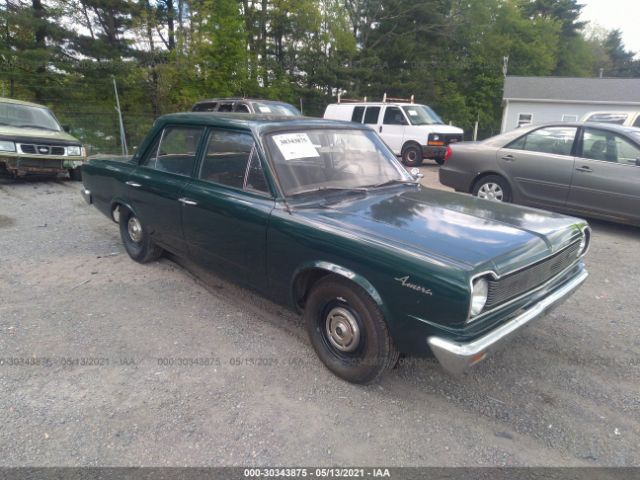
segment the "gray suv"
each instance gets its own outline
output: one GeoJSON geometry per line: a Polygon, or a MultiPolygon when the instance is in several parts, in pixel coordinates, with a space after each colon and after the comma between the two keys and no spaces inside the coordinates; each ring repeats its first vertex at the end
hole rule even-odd
{"type": "Polygon", "coordinates": [[[285,116],[301,116],[300,111],[290,104],[284,102],[268,100],[241,98],[223,98],[221,99],[214,99],[202,100],[194,105],[191,110],[195,112],[229,112],[259,114],[285,116]]]}

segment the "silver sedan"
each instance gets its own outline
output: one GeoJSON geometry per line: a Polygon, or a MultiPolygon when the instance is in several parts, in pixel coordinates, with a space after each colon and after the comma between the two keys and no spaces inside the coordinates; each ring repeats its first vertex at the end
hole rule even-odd
{"type": "Polygon", "coordinates": [[[482,198],[497,201],[511,202],[636,225],[640,225],[640,129],[608,124],[580,123],[561,123],[525,127],[478,142],[461,143],[452,145],[446,161],[439,171],[440,182],[461,192],[467,192],[482,198]]]}

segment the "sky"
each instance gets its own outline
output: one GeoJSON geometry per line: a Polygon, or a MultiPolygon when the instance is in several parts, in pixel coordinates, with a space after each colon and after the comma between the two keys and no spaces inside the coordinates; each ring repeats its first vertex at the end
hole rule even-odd
{"type": "Polygon", "coordinates": [[[579,0],[579,3],[584,5],[581,16],[581,20],[592,22],[610,30],[615,29],[621,30],[623,39],[626,49],[640,53],[640,30],[639,26],[640,14],[640,0],[579,0]]]}

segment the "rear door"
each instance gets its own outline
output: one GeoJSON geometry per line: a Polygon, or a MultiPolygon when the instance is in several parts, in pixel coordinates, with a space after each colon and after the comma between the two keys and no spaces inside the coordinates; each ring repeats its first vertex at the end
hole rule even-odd
{"type": "Polygon", "coordinates": [[[574,210],[583,212],[587,215],[591,213],[610,216],[617,219],[640,221],[640,145],[629,138],[609,130],[588,127],[583,129],[581,146],[576,163],[567,206],[574,210]]]}
{"type": "Polygon", "coordinates": [[[503,148],[497,151],[497,162],[500,168],[506,175],[513,189],[516,200],[530,204],[545,206],[562,206],[566,203],[573,173],[574,163],[574,146],[578,128],[574,126],[551,126],[534,130],[512,142],[503,148]]]}
{"type": "Polygon", "coordinates": [[[189,182],[204,133],[204,127],[178,126],[167,126],[157,137],[154,143],[145,154],[140,163],[126,181],[127,191],[124,196],[129,199],[132,207],[141,221],[149,230],[151,235],[157,243],[171,251],[178,253],[186,251],[181,224],[181,205],[179,201],[184,188],[189,182]]]}
{"type": "Polygon", "coordinates": [[[397,155],[401,155],[407,121],[405,118],[403,113],[399,107],[393,106],[386,106],[384,109],[382,124],[379,129],[381,135],[387,144],[393,151],[397,155]]]}
{"type": "Polygon", "coordinates": [[[187,240],[190,256],[199,262],[223,271],[242,283],[258,288],[266,288],[266,234],[270,213],[274,206],[274,200],[264,175],[261,159],[257,152],[255,141],[251,132],[211,129],[206,144],[206,149],[193,180],[184,190],[183,223],[184,233],[187,240]]]}

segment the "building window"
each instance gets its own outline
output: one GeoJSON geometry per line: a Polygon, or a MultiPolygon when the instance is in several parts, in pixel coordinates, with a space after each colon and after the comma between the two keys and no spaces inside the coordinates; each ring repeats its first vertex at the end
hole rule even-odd
{"type": "Polygon", "coordinates": [[[518,121],[517,128],[528,125],[532,124],[533,116],[533,114],[530,114],[520,113],[518,117],[518,121]]]}
{"type": "Polygon", "coordinates": [[[578,116],[576,115],[563,114],[562,121],[565,122],[574,122],[578,121],[578,116]]]}

